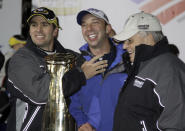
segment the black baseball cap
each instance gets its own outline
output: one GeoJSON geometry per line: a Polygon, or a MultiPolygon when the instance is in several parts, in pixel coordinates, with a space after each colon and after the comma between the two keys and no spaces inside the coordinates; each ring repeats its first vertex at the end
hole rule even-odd
{"type": "Polygon", "coordinates": [[[39,16],[38,15],[43,17],[48,23],[56,25],[58,28],[62,28],[59,26],[58,20],[57,22],[57,18],[54,12],[51,10],[45,7],[40,7],[38,8],[37,8],[32,11],[30,16],[27,20],[28,24],[29,23],[31,19],[35,16],[39,16]]]}

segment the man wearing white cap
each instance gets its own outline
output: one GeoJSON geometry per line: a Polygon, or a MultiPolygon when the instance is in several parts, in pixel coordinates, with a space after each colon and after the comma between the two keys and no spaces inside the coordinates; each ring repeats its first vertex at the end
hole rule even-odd
{"type": "Polygon", "coordinates": [[[180,59],[170,52],[169,46],[167,38],[163,35],[161,26],[159,21],[156,17],[152,15],[147,13],[141,12],[142,13],[137,13],[130,16],[127,21],[122,32],[114,37],[117,41],[124,41],[124,45],[123,48],[127,50],[129,54],[132,65],[129,75],[125,85],[120,94],[114,117],[114,124],[113,131],[162,131],[185,131],[185,84],[184,77],[185,79],[185,65],[180,59]]]}
{"type": "MultiPolygon", "coordinates": [[[[124,67],[122,61],[122,55],[125,51],[122,49],[122,45],[116,45],[109,36],[108,36],[111,30],[111,26],[107,17],[103,11],[92,8],[80,11],[77,16],[77,22],[81,27],[83,36],[87,43],[80,48],[82,56],[86,61],[85,63],[89,62],[92,67],[97,65],[98,62],[92,60],[98,56],[102,56],[99,62],[103,60],[107,61],[106,63],[98,66],[96,70],[90,74],[96,74],[88,80],[87,76],[86,84],[82,87],[80,91],[75,94],[71,97],[71,103],[69,108],[70,112],[76,120],[78,127],[78,131],[112,131],[113,121],[113,116],[115,108],[117,101],[118,95],[127,76],[124,72],[124,67]],[[96,73],[100,70],[102,73],[96,73]],[[101,70],[98,68],[101,67],[101,70]]],[[[84,70],[82,64],[82,70],[84,70]]],[[[86,69],[90,71],[90,68],[86,69]]],[[[85,75],[86,77],[86,73],[84,71],[85,75]]]]}

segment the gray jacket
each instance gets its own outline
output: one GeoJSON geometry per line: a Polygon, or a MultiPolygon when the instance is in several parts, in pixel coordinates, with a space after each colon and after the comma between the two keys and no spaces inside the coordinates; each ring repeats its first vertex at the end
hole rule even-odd
{"type": "MultiPolygon", "coordinates": [[[[17,51],[11,59],[9,64],[8,71],[8,92],[9,90],[11,96],[10,100],[11,104],[11,112],[8,121],[8,127],[7,131],[39,131],[41,130],[42,118],[44,107],[47,101],[49,90],[50,77],[46,70],[46,64],[44,58],[47,54],[42,50],[36,47],[36,45],[29,39],[27,42],[26,46],[17,51]]],[[[56,52],[64,53],[62,52],[68,52],[69,50],[63,48],[61,44],[56,40],[55,39],[54,46],[56,52]]]]}
{"type": "Polygon", "coordinates": [[[118,104],[116,108],[114,120],[114,131],[170,131],[185,131],[185,75],[185,64],[181,60],[171,53],[169,51],[167,39],[165,38],[158,43],[154,47],[146,45],[141,45],[136,47],[136,55],[133,66],[125,85],[120,94],[118,104]]]}

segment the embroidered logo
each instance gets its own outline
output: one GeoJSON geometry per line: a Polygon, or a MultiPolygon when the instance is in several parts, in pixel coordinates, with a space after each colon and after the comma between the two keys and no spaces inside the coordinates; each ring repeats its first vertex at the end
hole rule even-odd
{"type": "Polygon", "coordinates": [[[145,82],[137,79],[136,78],[133,85],[139,88],[143,88],[142,87],[144,83],[145,82]]]}

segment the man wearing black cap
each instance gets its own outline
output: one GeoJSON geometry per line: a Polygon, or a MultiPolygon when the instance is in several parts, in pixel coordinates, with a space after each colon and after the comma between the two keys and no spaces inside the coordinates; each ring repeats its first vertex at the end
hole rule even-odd
{"type": "MultiPolygon", "coordinates": [[[[117,98],[120,90],[127,76],[127,75],[123,73],[124,69],[123,63],[121,63],[122,59],[122,55],[124,52],[121,45],[117,45],[107,36],[111,30],[111,26],[107,17],[103,11],[91,8],[86,10],[82,10],[77,16],[77,23],[81,26],[82,32],[84,38],[87,43],[80,48],[82,56],[86,61],[85,63],[89,62],[90,65],[94,66],[97,62],[94,58],[100,57],[99,61],[103,60],[107,62],[92,72],[96,75],[88,79],[86,72],[84,72],[87,79],[86,84],[82,87],[80,91],[71,96],[71,103],[69,108],[70,112],[75,119],[77,123],[78,127],[78,131],[112,131],[113,117],[115,106],[117,102],[117,98]],[[96,72],[101,70],[102,71],[98,73],[96,72]]],[[[82,64],[81,69],[85,70],[82,64]]],[[[85,69],[90,72],[90,68],[85,69]]]]}
{"type": "Polygon", "coordinates": [[[66,49],[56,40],[56,36],[59,28],[60,28],[55,15],[53,11],[43,7],[41,7],[32,11],[30,16],[27,21],[29,25],[29,33],[30,37],[28,38],[27,43],[24,47],[17,51],[13,56],[10,61],[8,69],[8,89],[10,93],[11,97],[11,112],[8,121],[8,127],[7,131],[41,131],[42,116],[45,104],[46,104],[48,96],[49,86],[50,80],[50,76],[46,69],[46,64],[44,58],[46,56],[49,54],[53,54],[58,52],[61,53],[71,51],[66,49]]]}

